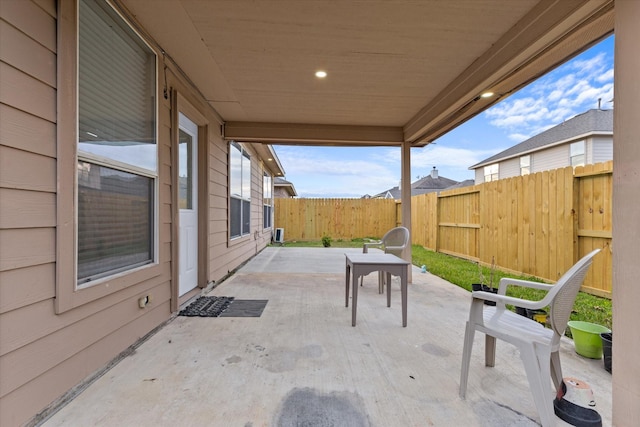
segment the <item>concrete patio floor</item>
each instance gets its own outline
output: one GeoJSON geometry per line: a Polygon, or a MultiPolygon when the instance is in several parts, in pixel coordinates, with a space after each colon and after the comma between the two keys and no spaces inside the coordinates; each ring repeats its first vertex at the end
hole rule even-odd
{"type": "MultiPolygon", "coordinates": [[[[402,328],[399,283],[394,278],[391,308],[386,307],[386,297],[378,294],[376,274],[367,276],[359,293],[357,326],[351,327],[351,309],[344,306],[345,252],[360,253],[360,249],[268,247],[208,294],[269,301],[260,318],[208,318],[176,317],[46,421],[45,426],[437,426],[536,426],[539,421],[517,349],[503,342],[498,342],[495,368],[484,367],[484,336],[476,334],[466,401],[457,397],[464,330],[470,303],[470,293],[413,266],[413,282],[409,287],[408,327],[402,328]]],[[[574,353],[572,340],[565,339],[562,344],[563,375],[581,379],[591,386],[604,426],[611,425],[611,375],[604,370],[602,360],[588,360],[574,353]]],[[[567,425],[558,418],[557,425],[567,425]]]]}

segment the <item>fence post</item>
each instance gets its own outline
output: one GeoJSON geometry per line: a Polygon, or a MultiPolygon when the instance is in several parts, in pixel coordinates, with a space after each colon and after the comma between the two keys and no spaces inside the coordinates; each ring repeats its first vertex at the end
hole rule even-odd
{"type": "Polygon", "coordinates": [[[572,233],[573,245],[572,243],[573,259],[574,264],[580,259],[579,246],[579,238],[578,234],[579,226],[579,217],[580,195],[580,179],[575,176],[575,169],[573,169],[570,175],[572,183],[571,188],[572,193],[571,197],[572,203],[572,227],[573,225],[572,233]]]}
{"type": "Polygon", "coordinates": [[[434,243],[435,251],[438,252],[440,251],[440,225],[441,219],[440,198],[438,193],[435,198],[435,208],[436,212],[435,217],[436,217],[435,232],[435,241],[434,243]]]}

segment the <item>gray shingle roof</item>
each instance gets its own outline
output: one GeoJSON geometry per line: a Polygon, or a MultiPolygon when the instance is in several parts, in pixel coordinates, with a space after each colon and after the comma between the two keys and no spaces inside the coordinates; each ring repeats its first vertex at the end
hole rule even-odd
{"type": "MultiPolygon", "coordinates": [[[[444,190],[459,184],[459,182],[442,176],[437,176],[437,170],[435,179],[431,174],[421,178],[411,184],[411,194],[412,196],[444,190]]],[[[397,186],[372,196],[374,198],[382,198],[386,197],[388,192],[392,199],[401,199],[401,189],[397,186]]],[[[469,185],[473,185],[473,181],[472,183],[469,185]]]]}
{"type": "Polygon", "coordinates": [[[282,188],[286,189],[287,193],[292,196],[297,196],[297,193],[293,184],[289,181],[288,181],[281,177],[274,177],[274,187],[282,188]]]}
{"type": "Polygon", "coordinates": [[[473,169],[490,164],[528,152],[535,151],[548,145],[573,138],[582,135],[593,133],[609,133],[613,132],[613,110],[607,110],[593,109],[578,115],[535,136],[505,150],[470,167],[469,169],[473,169]]]}

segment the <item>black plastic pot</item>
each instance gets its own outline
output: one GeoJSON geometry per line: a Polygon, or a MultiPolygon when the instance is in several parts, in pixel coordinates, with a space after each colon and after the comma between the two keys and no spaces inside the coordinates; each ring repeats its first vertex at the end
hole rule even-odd
{"type": "MultiPolygon", "coordinates": [[[[472,291],[481,291],[490,292],[496,294],[497,294],[498,289],[496,288],[490,288],[489,286],[482,284],[472,284],[472,291]]],[[[484,300],[484,304],[486,305],[495,306],[497,302],[484,300]]]]}
{"type": "Polygon", "coordinates": [[[521,307],[516,306],[515,308],[516,314],[526,317],[532,320],[538,321],[539,323],[546,324],[546,316],[547,314],[545,310],[539,309],[529,309],[521,307]],[[542,319],[545,321],[540,320],[539,315],[543,315],[542,319]]]}
{"type": "Polygon", "coordinates": [[[601,333],[600,336],[602,341],[604,366],[605,370],[611,373],[612,371],[612,333],[601,333]]]}

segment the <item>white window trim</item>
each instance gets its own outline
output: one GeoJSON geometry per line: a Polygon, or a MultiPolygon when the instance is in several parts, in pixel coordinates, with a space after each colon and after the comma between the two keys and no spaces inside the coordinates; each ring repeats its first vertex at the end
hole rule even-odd
{"type": "Polygon", "coordinates": [[[264,227],[264,223],[265,219],[263,217],[263,230],[268,230],[273,228],[273,216],[274,196],[273,175],[269,174],[266,170],[263,173],[263,213],[264,211],[264,207],[269,207],[270,218],[268,227],[264,227]],[[270,203],[265,205],[264,201],[265,197],[264,190],[265,186],[264,183],[264,179],[268,177],[269,178],[270,194],[270,203]]]}
{"type": "Polygon", "coordinates": [[[586,153],[587,149],[585,140],[580,140],[582,141],[577,141],[569,144],[569,162],[570,166],[574,167],[582,166],[586,165],[587,161],[586,153]],[[582,156],[582,160],[581,164],[574,165],[574,159],[578,158],[582,156]],[[579,146],[581,147],[581,152],[577,154],[573,154],[574,148],[579,146]]]}
{"type": "Polygon", "coordinates": [[[229,141],[229,166],[228,170],[229,180],[229,223],[228,232],[230,241],[234,241],[240,239],[245,238],[251,234],[251,215],[252,203],[251,199],[252,187],[252,176],[253,162],[251,153],[240,143],[233,141],[229,141]],[[240,181],[241,193],[240,197],[232,193],[231,172],[231,159],[232,147],[235,147],[239,149],[241,157],[241,172],[240,181]],[[231,209],[231,199],[241,200],[240,213],[240,234],[238,235],[232,236],[231,225],[232,214],[231,209]],[[248,196],[245,196],[243,189],[244,173],[244,169],[242,166],[242,160],[245,156],[249,159],[249,183],[248,196]],[[249,202],[249,222],[250,226],[248,231],[244,234],[243,230],[243,202],[249,202]]]}
{"type": "Polygon", "coordinates": [[[490,165],[485,166],[483,170],[484,182],[489,182],[494,181],[499,179],[499,163],[495,163],[490,165]]]}
{"type": "Polygon", "coordinates": [[[524,155],[520,157],[520,175],[522,176],[526,175],[531,174],[531,155],[527,154],[529,155],[524,155]],[[528,159],[527,165],[523,165],[523,159],[526,159],[524,158],[528,159]],[[526,173],[524,173],[524,169],[527,169],[526,173]]]}

